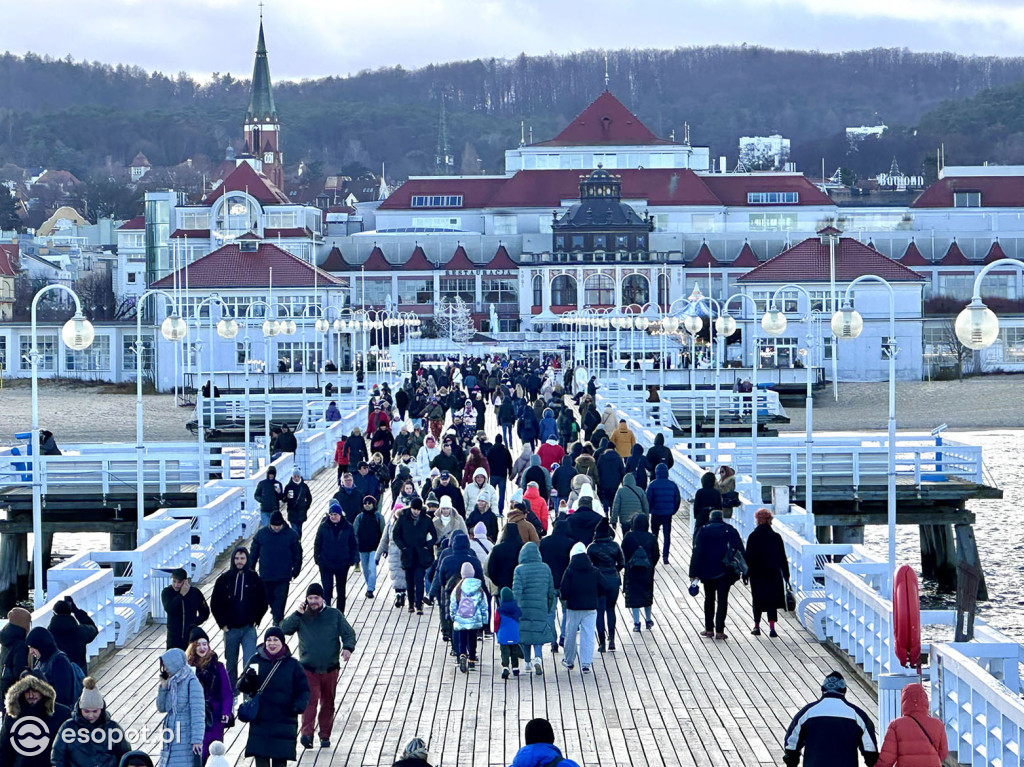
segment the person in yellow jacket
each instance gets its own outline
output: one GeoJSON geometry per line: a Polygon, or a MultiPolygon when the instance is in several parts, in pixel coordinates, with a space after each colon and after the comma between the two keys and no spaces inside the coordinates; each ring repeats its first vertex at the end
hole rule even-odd
{"type": "Polygon", "coordinates": [[[636,437],[627,425],[626,420],[620,420],[616,429],[610,434],[609,438],[619,456],[625,459],[629,457],[633,447],[636,443],[636,437]]]}

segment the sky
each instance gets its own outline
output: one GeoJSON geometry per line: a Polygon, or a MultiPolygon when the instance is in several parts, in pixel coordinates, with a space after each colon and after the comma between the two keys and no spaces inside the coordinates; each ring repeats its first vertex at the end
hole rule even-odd
{"type": "MultiPolygon", "coordinates": [[[[390,0],[266,0],[263,9],[272,74],[274,80],[344,76],[366,70],[399,65],[408,68],[457,60],[604,49],[754,44],[777,48],[834,51],[889,47],[983,55],[1016,56],[1024,54],[1024,2],[1020,0],[658,0],[390,0]]],[[[45,28],[40,26],[39,4],[0,0],[6,34],[0,33],[0,50],[133,65],[170,74],[185,72],[204,81],[214,72],[250,76],[260,11],[258,0],[90,0],[46,0],[45,28]]]]}

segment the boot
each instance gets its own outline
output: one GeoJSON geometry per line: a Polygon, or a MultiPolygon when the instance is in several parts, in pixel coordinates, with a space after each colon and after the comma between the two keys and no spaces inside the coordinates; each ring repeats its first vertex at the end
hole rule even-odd
{"type": "Polygon", "coordinates": [[[599,641],[599,645],[598,649],[599,653],[606,653],[606,641],[602,636],[599,641]]]}
{"type": "Polygon", "coordinates": [[[615,651],[616,647],[613,634],[609,637],[608,646],[608,650],[611,651],[615,651]]]}

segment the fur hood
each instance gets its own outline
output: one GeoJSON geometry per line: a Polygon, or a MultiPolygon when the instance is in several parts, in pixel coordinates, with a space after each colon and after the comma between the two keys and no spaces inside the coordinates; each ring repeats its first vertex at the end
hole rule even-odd
{"type": "Polygon", "coordinates": [[[21,714],[21,695],[32,688],[42,694],[42,702],[47,716],[53,715],[56,698],[56,693],[53,687],[38,677],[30,675],[26,676],[13,684],[8,690],[5,701],[5,709],[8,716],[16,720],[21,714]]]}

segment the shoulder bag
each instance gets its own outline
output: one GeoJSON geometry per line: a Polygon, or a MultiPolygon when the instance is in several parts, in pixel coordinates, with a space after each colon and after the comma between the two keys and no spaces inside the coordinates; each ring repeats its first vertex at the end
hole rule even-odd
{"type": "Polygon", "coordinates": [[[251,723],[258,717],[260,704],[260,695],[266,687],[274,674],[283,661],[278,660],[274,665],[261,685],[256,694],[252,695],[239,705],[237,713],[237,719],[243,722],[251,723]]]}

